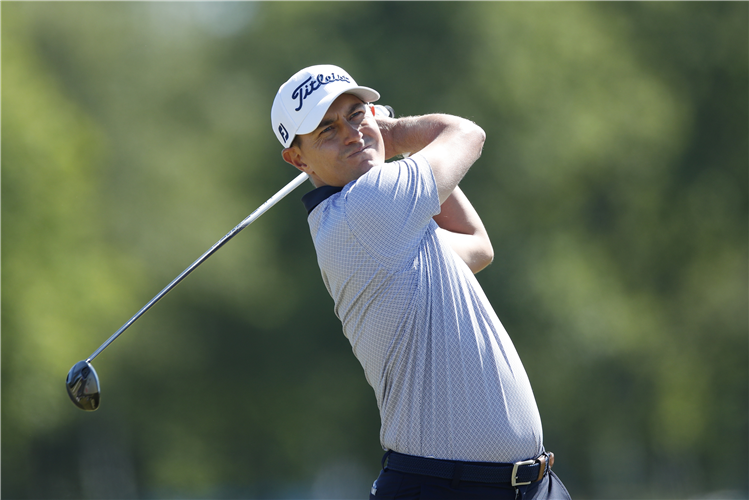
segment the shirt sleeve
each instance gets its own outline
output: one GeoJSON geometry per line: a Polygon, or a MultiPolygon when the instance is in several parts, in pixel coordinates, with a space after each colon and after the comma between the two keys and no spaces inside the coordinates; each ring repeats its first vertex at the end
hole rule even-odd
{"type": "Polygon", "coordinates": [[[426,158],[417,154],[409,158],[375,167],[345,189],[344,193],[346,221],[356,238],[369,254],[384,266],[396,271],[410,265],[434,215],[440,212],[439,196],[432,170],[426,158]]]}

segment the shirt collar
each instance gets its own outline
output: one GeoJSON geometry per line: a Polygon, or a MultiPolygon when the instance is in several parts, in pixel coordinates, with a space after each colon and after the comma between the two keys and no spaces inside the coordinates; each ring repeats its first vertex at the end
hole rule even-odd
{"type": "Polygon", "coordinates": [[[317,188],[305,194],[302,198],[302,202],[306,207],[308,215],[322,202],[334,194],[342,191],[343,187],[329,186],[325,185],[317,188]]]}

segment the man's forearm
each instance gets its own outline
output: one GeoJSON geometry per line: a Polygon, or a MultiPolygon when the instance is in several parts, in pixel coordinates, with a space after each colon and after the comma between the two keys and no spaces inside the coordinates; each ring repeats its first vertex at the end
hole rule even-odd
{"type": "Polygon", "coordinates": [[[396,156],[420,151],[433,142],[443,133],[452,128],[458,128],[464,120],[455,116],[440,114],[432,114],[428,115],[397,118],[377,117],[377,122],[384,140],[386,158],[392,158],[396,156]]]}
{"type": "Polygon", "coordinates": [[[477,212],[460,188],[456,187],[452,193],[441,206],[441,213],[434,217],[435,222],[444,230],[442,237],[447,240],[453,249],[466,263],[472,271],[476,273],[490,264],[494,258],[493,249],[487,232],[477,212]]]}
{"type": "Polygon", "coordinates": [[[448,198],[470,167],[480,157],[485,139],[485,133],[479,126],[468,120],[450,115],[432,114],[415,117],[408,117],[396,119],[384,118],[376,119],[383,138],[386,158],[391,158],[399,154],[420,152],[430,164],[436,181],[441,204],[448,198]]]}

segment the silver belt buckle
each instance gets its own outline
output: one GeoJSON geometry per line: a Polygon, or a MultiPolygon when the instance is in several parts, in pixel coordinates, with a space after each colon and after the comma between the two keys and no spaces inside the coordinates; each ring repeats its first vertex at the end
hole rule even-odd
{"type": "Polygon", "coordinates": [[[532,465],[537,462],[534,458],[530,460],[516,462],[513,464],[513,468],[511,478],[511,485],[514,487],[532,484],[532,481],[524,482],[517,482],[518,467],[528,465],[532,465]]]}

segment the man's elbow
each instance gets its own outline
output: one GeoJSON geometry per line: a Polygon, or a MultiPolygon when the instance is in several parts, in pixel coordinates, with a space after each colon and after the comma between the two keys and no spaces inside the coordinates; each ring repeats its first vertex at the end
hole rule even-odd
{"type": "Polygon", "coordinates": [[[494,252],[490,241],[487,239],[479,248],[478,247],[472,256],[472,260],[469,266],[473,273],[476,274],[490,265],[494,259],[494,252]]]}
{"type": "Polygon", "coordinates": [[[476,129],[477,129],[476,134],[477,140],[479,143],[481,148],[483,148],[483,146],[486,140],[486,133],[483,128],[477,125],[475,125],[476,129]]]}
{"type": "Polygon", "coordinates": [[[454,129],[457,133],[453,136],[456,142],[466,155],[465,157],[471,164],[477,160],[481,155],[486,138],[486,134],[483,128],[474,122],[468,119],[455,117],[454,129]]]}
{"type": "Polygon", "coordinates": [[[478,159],[481,155],[486,138],[486,134],[483,128],[473,122],[469,122],[470,124],[469,130],[468,130],[466,135],[467,143],[470,144],[475,151],[475,158],[478,159]]]}

